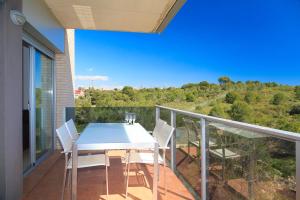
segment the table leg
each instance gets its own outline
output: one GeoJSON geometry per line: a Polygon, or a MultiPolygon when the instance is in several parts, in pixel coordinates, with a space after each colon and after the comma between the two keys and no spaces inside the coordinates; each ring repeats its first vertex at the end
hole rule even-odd
{"type": "Polygon", "coordinates": [[[77,144],[73,144],[72,155],[72,200],[76,200],[77,198],[77,173],[78,159],[77,144]]]}
{"type": "Polygon", "coordinates": [[[158,163],[158,156],[159,152],[158,145],[159,144],[155,143],[154,154],[154,169],[153,186],[153,200],[157,200],[158,196],[158,172],[159,168],[158,163]]]}

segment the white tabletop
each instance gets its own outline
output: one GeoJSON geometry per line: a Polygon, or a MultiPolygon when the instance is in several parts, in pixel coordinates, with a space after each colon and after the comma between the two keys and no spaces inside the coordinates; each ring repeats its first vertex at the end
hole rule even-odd
{"type": "Polygon", "coordinates": [[[81,134],[79,138],[76,143],[78,150],[104,150],[127,149],[153,149],[156,142],[154,138],[138,123],[131,125],[124,123],[90,123],[84,130],[81,134]]]}

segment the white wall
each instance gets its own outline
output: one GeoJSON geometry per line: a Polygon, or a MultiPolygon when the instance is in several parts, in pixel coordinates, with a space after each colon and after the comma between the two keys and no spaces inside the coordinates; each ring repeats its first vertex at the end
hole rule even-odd
{"type": "MultiPolygon", "coordinates": [[[[74,90],[74,61],[75,45],[74,30],[72,29],[67,29],[65,36],[65,53],[58,53],[55,55],[56,65],[56,128],[60,127],[65,121],[65,107],[75,107],[74,90]]],[[[55,147],[59,148],[59,144],[55,147]]]]}
{"type": "Polygon", "coordinates": [[[46,38],[58,49],[63,52],[64,52],[64,36],[65,32],[64,29],[56,19],[44,2],[43,0],[23,0],[23,12],[26,17],[28,23],[29,23],[37,30],[46,38]]]}

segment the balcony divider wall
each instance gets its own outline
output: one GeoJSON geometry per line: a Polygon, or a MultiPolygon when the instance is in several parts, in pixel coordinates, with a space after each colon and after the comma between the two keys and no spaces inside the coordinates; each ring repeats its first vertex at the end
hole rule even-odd
{"type": "Polygon", "coordinates": [[[5,1],[0,1],[0,89],[1,93],[0,98],[0,199],[6,199],[11,200],[16,199],[20,199],[22,194],[22,117],[21,112],[22,114],[22,27],[14,25],[9,17],[10,10],[22,10],[22,1],[18,0],[7,0],[5,1]]]}

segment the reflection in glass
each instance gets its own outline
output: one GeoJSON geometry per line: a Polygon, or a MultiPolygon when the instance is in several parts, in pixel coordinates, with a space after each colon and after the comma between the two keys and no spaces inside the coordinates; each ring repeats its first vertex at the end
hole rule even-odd
{"type": "Polygon", "coordinates": [[[23,117],[22,115],[23,121],[23,138],[22,136],[23,142],[23,172],[27,171],[31,166],[31,159],[30,145],[31,147],[30,138],[30,112],[29,108],[30,88],[29,84],[30,70],[30,51],[29,47],[25,44],[23,44],[23,95],[23,117]]]}
{"type": "Polygon", "coordinates": [[[215,138],[217,142],[215,146],[209,146],[208,163],[209,176],[208,181],[208,194],[210,199],[283,199],[295,199],[295,143],[255,132],[236,128],[222,124],[216,123],[208,123],[207,128],[208,132],[207,136],[210,138],[215,138]]]}
{"type": "Polygon", "coordinates": [[[35,77],[34,75],[35,81],[35,104],[36,108],[35,119],[36,144],[36,159],[38,159],[50,150],[52,146],[53,134],[53,126],[52,128],[53,122],[53,75],[53,71],[52,60],[38,51],[36,51],[35,58],[35,77]]]}

